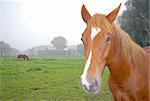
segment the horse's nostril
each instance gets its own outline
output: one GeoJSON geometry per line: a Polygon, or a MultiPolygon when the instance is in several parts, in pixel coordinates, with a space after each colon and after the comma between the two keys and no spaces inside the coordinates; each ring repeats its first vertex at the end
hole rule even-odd
{"type": "Polygon", "coordinates": [[[86,85],[83,85],[84,88],[87,92],[88,90],[88,89],[86,85]]]}
{"type": "Polygon", "coordinates": [[[83,79],[81,77],[81,83],[86,91],[88,91],[88,90],[87,86],[83,83],[83,79]]]}
{"type": "Polygon", "coordinates": [[[98,86],[98,82],[95,78],[94,81],[93,85],[95,86],[98,86]]]}

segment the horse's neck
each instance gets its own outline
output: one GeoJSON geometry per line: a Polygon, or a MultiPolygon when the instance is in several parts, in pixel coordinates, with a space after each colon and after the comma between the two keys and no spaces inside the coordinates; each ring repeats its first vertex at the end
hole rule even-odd
{"type": "Polygon", "coordinates": [[[125,82],[131,78],[136,80],[140,78],[141,79],[146,79],[148,82],[149,67],[148,54],[135,43],[132,41],[131,40],[128,35],[118,28],[114,28],[118,36],[116,41],[116,37],[112,45],[112,51],[110,57],[108,58],[109,60],[108,65],[109,63],[109,68],[111,76],[115,79],[116,82],[121,83],[125,82]],[[128,52],[132,52],[130,53],[128,55],[128,52]],[[126,36],[126,40],[125,38],[126,36]],[[120,39],[121,38],[123,39],[120,39]],[[125,50],[126,49],[128,50],[125,50]]]}
{"type": "Polygon", "coordinates": [[[138,76],[142,77],[146,79],[149,79],[147,78],[148,76],[148,70],[149,72],[148,65],[148,56],[142,58],[143,60],[144,61],[140,63],[140,60],[139,63],[134,62],[130,60],[129,59],[123,52],[123,50],[119,49],[119,46],[118,48],[116,47],[113,53],[115,52],[115,53],[112,58],[111,60],[113,61],[109,66],[110,74],[115,80],[115,81],[119,83],[123,83],[130,79],[132,77],[136,79],[137,77],[138,79],[138,76]]]}
{"type": "Polygon", "coordinates": [[[111,63],[109,66],[110,74],[115,80],[116,82],[121,83],[122,83],[129,79],[129,78],[131,74],[132,68],[133,70],[132,65],[129,59],[125,54],[123,49],[120,47],[122,47],[121,44],[116,41],[112,50],[112,53],[110,58],[112,62],[111,63]]]}
{"type": "Polygon", "coordinates": [[[126,57],[120,52],[122,51],[118,52],[120,51],[116,51],[117,55],[116,53],[112,60],[114,61],[109,65],[110,74],[118,83],[122,83],[127,80],[129,79],[127,78],[129,78],[131,74],[131,71],[132,67],[131,69],[132,65],[128,62],[130,61],[127,61],[126,57]]]}

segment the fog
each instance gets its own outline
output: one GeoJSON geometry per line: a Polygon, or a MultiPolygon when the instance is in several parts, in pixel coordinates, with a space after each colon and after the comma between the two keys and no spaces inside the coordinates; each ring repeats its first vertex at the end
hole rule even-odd
{"type": "MultiPolygon", "coordinates": [[[[0,0],[0,41],[4,41],[11,45],[11,46],[20,50],[23,51],[34,46],[43,45],[49,45],[51,40],[56,36],[60,36],[65,37],[68,43],[68,45],[76,45],[80,43],[81,43],[80,37],[86,26],[81,17],[81,8],[84,3],[85,5],[91,14],[92,15],[97,12],[107,14],[112,10],[118,6],[121,1],[124,2],[124,0],[0,0]]],[[[124,7],[125,6],[122,6],[122,10],[119,12],[121,13],[124,7]]]]}

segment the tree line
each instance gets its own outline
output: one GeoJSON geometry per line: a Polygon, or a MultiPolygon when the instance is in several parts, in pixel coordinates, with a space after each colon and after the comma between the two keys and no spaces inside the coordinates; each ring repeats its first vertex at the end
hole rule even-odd
{"type": "Polygon", "coordinates": [[[26,52],[30,55],[35,56],[35,55],[48,56],[46,55],[51,56],[83,56],[84,53],[83,44],[73,45],[69,46],[67,45],[67,41],[64,37],[60,36],[58,36],[54,38],[50,41],[51,45],[45,46],[34,47],[27,51],[29,52],[26,52]],[[53,45],[52,46],[52,47],[49,46],[53,45]]]}
{"type": "Polygon", "coordinates": [[[127,0],[125,4],[126,5],[126,9],[118,19],[118,21],[121,26],[124,30],[130,34],[131,38],[138,44],[143,47],[145,46],[149,46],[150,44],[150,21],[149,16],[150,18],[149,14],[150,16],[149,11],[150,13],[149,6],[149,0],[127,0]]]}
{"type": "Polygon", "coordinates": [[[19,52],[17,49],[13,48],[7,43],[3,42],[5,41],[0,41],[0,56],[16,56],[19,52]]]}

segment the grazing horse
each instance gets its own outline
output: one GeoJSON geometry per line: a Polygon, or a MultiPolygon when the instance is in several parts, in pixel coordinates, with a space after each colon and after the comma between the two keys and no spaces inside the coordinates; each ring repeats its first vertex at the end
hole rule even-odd
{"type": "Polygon", "coordinates": [[[18,57],[16,58],[21,60],[21,58],[24,60],[29,60],[28,56],[24,54],[20,54],[17,56],[18,57]]]}
{"type": "Polygon", "coordinates": [[[91,16],[83,4],[81,11],[82,17],[87,26],[85,30],[82,34],[82,38],[81,39],[83,42],[84,46],[84,50],[85,62],[86,62],[83,73],[81,76],[81,82],[83,86],[83,89],[87,92],[96,93],[100,90],[101,78],[102,75],[105,67],[108,66],[110,73],[108,82],[112,95],[112,99],[115,101],[149,101],[149,92],[150,82],[149,75],[150,69],[148,56],[150,48],[142,48],[133,41],[131,39],[129,35],[123,30],[114,22],[119,11],[121,4],[119,6],[110,13],[108,15],[98,14],[91,16]]]}

